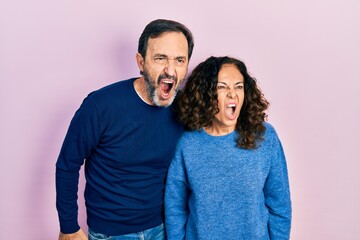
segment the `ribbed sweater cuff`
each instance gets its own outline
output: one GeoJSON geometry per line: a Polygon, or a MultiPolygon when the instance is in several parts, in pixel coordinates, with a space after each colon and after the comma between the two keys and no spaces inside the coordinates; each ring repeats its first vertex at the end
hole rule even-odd
{"type": "Polygon", "coordinates": [[[64,234],[68,234],[77,232],[80,228],[80,227],[76,219],[75,220],[67,221],[60,221],[60,231],[64,234]]]}

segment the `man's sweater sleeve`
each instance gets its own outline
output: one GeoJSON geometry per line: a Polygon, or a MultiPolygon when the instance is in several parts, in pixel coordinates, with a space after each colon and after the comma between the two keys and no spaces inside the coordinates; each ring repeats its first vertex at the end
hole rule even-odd
{"type": "Polygon", "coordinates": [[[291,218],[292,211],[291,208],[290,192],[289,187],[288,175],[285,157],[281,143],[277,136],[276,132],[274,130],[274,140],[270,150],[272,157],[269,174],[265,183],[264,191],[265,199],[265,203],[269,210],[269,222],[268,226],[271,239],[274,240],[284,240],[290,238],[291,218]]]}
{"type": "Polygon", "coordinates": [[[77,191],[78,193],[79,171],[84,162],[84,160],[89,156],[91,151],[97,144],[100,138],[100,127],[97,108],[93,102],[87,97],[75,114],[71,122],[56,163],[56,205],[58,212],[60,227],[60,231],[63,233],[72,233],[79,230],[78,218],[77,191]]]}
{"type": "Polygon", "coordinates": [[[165,198],[165,222],[167,238],[169,240],[178,240],[185,239],[186,222],[187,222],[189,212],[188,207],[188,199],[189,191],[185,167],[182,155],[179,149],[178,149],[173,160],[172,161],[168,173],[166,185],[165,198]]]}

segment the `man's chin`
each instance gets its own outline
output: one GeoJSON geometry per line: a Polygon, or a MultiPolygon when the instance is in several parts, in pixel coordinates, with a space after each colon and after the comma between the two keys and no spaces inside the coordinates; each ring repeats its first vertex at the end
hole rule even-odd
{"type": "Polygon", "coordinates": [[[176,94],[172,94],[171,96],[167,97],[163,98],[165,97],[156,97],[153,102],[154,102],[155,105],[159,107],[169,107],[173,102],[175,98],[176,94]]]}
{"type": "Polygon", "coordinates": [[[156,101],[154,102],[156,106],[161,107],[169,107],[171,105],[173,101],[166,100],[168,101],[156,101]]]}

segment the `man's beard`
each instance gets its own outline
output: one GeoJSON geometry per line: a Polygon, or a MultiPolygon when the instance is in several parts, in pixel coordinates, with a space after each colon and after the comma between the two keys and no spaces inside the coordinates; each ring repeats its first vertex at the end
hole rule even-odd
{"type": "MultiPolygon", "coordinates": [[[[146,70],[144,68],[143,75],[145,80],[146,86],[146,90],[149,97],[154,104],[159,107],[167,107],[171,105],[175,98],[178,91],[178,90],[175,85],[174,87],[174,94],[168,99],[165,102],[159,98],[159,87],[157,87],[155,85],[156,80],[152,79],[146,70]]],[[[177,83],[177,81],[176,77],[170,76],[165,73],[160,75],[157,80],[158,84],[160,87],[160,83],[161,79],[165,78],[172,79],[177,83]]]]}

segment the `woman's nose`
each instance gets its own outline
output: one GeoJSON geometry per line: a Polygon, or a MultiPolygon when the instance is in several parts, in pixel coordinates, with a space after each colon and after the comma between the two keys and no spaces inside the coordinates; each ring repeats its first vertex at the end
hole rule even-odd
{"type": "Polygon", "coordinates": [[[235,93],[234,89],[229,89],[227,93],[227,96],[230,98],[234,98],[235,94],[235,93]]]}

